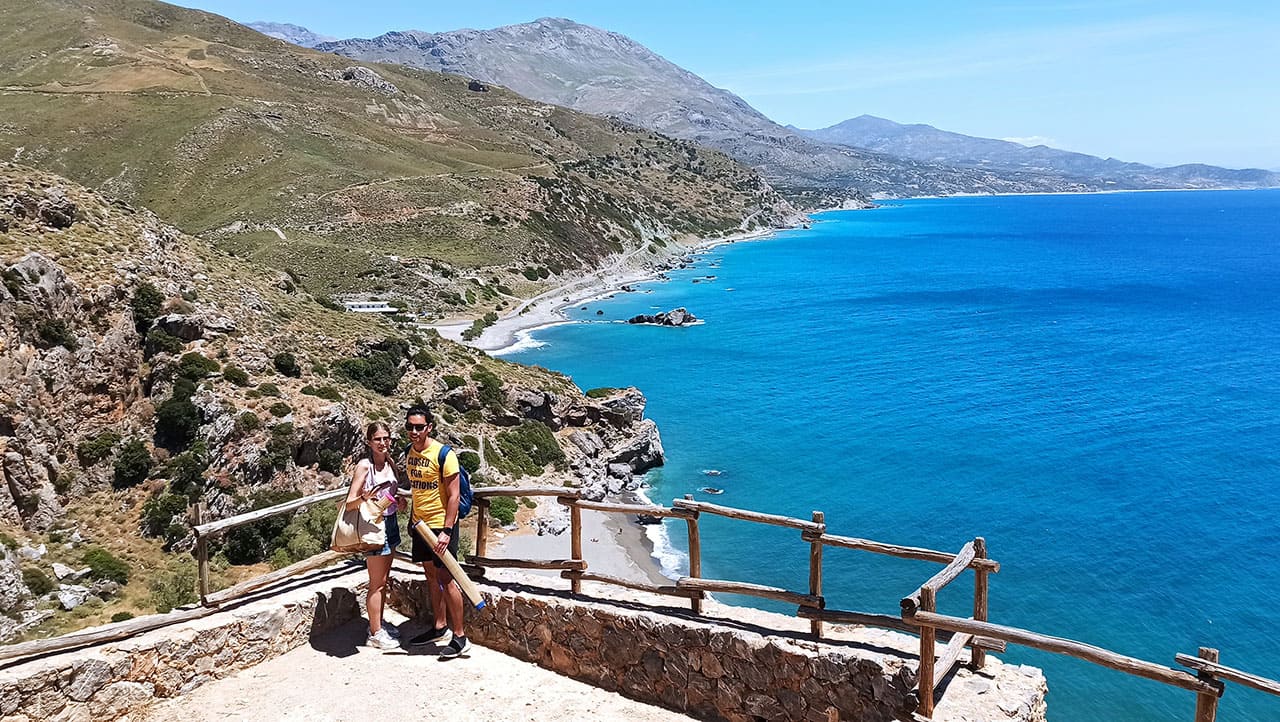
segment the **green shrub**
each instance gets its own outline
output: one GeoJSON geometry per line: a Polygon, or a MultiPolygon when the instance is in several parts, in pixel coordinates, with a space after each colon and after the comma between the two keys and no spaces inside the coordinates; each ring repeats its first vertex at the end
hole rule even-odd
{"type": "MultiPolygon", "coordinates": [[[[242,526],[227,532],[223,552],[231,564],[251,564],[265,561],[279,545],[277,541],[291,521],[284,514],[257,521],[253,524],[242,526]]],[[[255,492],[249,501],[249,511],[255,511],[299,498],[300,493],[266,488],[255,492]]]]}
{"type": "Polygon", "coordinates": [[[76,454],[82,466],[87,467],[93,466],[108,458],[114,448],[121,439],[120,435],[112,431],[103,431],[92,439],[87,439],[79,443],[76,448],[76,454]]]}
{"type": "Polygon", "coordinates": [[[612,395],[618,391],[618,389],[613,387],[597,387],[584,392],[587,397],[595,399],[606,398],[612,395]]]}
{"type": "Polygon", "coordinates": [[[337,388],[331,385],[315,386],[308,385],[301,388],[301,393],[314,396],[332,401],[341,401],[343,397],[337,388]]]}
{"type": "Polygon", "coordinates": [[[459,463],[470,473],[474,473],[479,470],[481,463],[481,458],[475,451],[463,451],[458,454],[459,463]]]}
{"type": "Polygon", "coordinates": [[[78,350],[78,342],[65,320],[61,319],[46,319],[39,322],[37,330],[39,340],[38,347],[48,349],[57,346],[62,346],[70,351],[78,350]]]}
{"type": "Polygon", "coordinates": [[[386,396],[393,394],[402,375],[399,366],[399,359],[387,352],[376,352],[366,357],[342,359],[333,364],[333,371],[340,376],[386,396]]]}
{"type": "Polygon", "coordinates": [[[196,589],[197,572],[194,562],[189,559],[177,559],[170,563],[166,569],[155,576],[149,584],[151,602],[158,613],[167,613],[180,606],[192,604],[198,600],[196,589]]]}
{"type": "Polygon", "coordinates": [[[19,545],[16,539],[7,533],[0,532],[0,550],[7,549],[17,549],[19,545]]]}
{"type": "Polygon", "coordinates": [[[166,469],[170,482],[170,488],[173,493],[185,495],[192,503],[198,498],[204,489],[204,472],[208,467],[210,459],[204,442],[198,440],[186,451],[172,458],[169,462],[166,469]]]}
{"type": "Polygon", "coordinates": [[[134,439],[126,442],[115,460],[112,486],[117,489],[129,488],[138,484],[145,480],[150,473],[152,464],[151,455],[145,443],[140,439],[134,439]]]}
{"type": "Polygon", "coordinates": [[[328,296],[319,296],[314,299],[318,304],[325,308],[336,311],[346,311],[345,307],[328,296]]]}
{"type": "Polygon", "coordinates": [[[277,371],[285,376],[297,378],[301,376],[302,371],[295,356],[289,352],[283,352],[276,354],[273,358],[273,364],[277,371]]]}
{"type": "Polygon", "coordinates": [[[543,473],[547,464],[555,464],[558,469],[564,464],[565,457],[554,436],[546,426],[538,422],[526,421],[517,427],[500,432],[496,438],[496,445],[501,452],[501,461],[498,468],[503,468],[518,478],[522,474],[537,476],[543,473]]]}
{"type": "Polygon", "coordinates": [[[144,356],[149,358],[159,353],[175,354],[180,352],[186,347],[186,342],[182,339],[171,335],[159,328],[154,328],[146,333],[144,348],[144,356]]]}
{"type": "Polygon", "coordinates": [[[537,508],[537,503],[531,499],[527,497],[521,497],[520,501],[526,508],[533,509],[537,508]]]}
{"type": "Polygon", "coordinates": [[[181,390],[175,385],[174,395],[162,402],[156,410],[155,440],[158,445],[172,450],[185,449],[195,437],[201,422],[200,412],[187,395],[181,395],[181,390]]]}
{"type": "Polygon", "coordinates": [[[491,498],[490,507],[490,511],[493,517],[505,525],[513,523],[515,519],[515,513],[517,509],[517,502],[513,497],[501,496],[491,498]]]}
{"type": "Polygon", "coordinates": [[[250,378],[247,372],[235,366],[228,365],[223,368],[223,378],[235,385],[240,387],[244,387],[249,385],[250,378]]]}
{"type": "Polygon", "coordinates": [[[258,385],[257,390],[262,396],[280,397],[281,393],[279,388],[275,383],[265,382],[258,385]]]}
{"type": "Polygon", "coordinates": [[[471,378],[477,382],[479,399],[485,406],[495,410],[501,408],[504,399],[502,391],[502,380],[487,368],[483,366],[477,366],[471,373],[471,378]]]}
{"type": "Polygon", "coordinates": [[[271,404],[268,410],[274,416],[278,418],[282,418],[287,416],[292,413],[293,409],[290,405],[282,401],[271,404]]]}
{"type": "Polygon", "coordinates": [[[164,295],[150,283],[143,283],[135,290],[130,303],[135,326],[140,333],[145,332],[159,314],[164,301],[164,295]]]}
{"type": "Polygon", "coordinates": [[[54,590],[58,587],[51,578],[41,569],[34,567],[24,567],[22,570],[22,576],[23,582],[34,596],[42,596],[54,590]]]}
{"type": "Polygon", "coordinates": [[[441,377],[448,390],[453,390],[466,384],[466,380],[457,375],[447,374],[441,377]]]}
{"type": "Polygon", "coordinates": [[[337,474],[342,470],[343,455],[335,450],[326,448],[320,450],[317,455],[318,468],[322,471],[326,471],[330,473],[337,474]]]}
{"type": "Polygon", "coordinates": [[[424,350],[419,350],[412,356],[412,361],[416,369],[425,370],[434,368],[436,364],[435,360],[429,353],[424,350]]]}
{"type": "Polygon", "coordinates": [[[531,267],[526,267],[521,273],[529,280],[535,282],[539,280],[540,276],[537,268],[531,267]]]}
{"type": "Polygon", "coordinates": [[[478,449],[480,445],[480,441],[476,436],[468,434],[469,435],[464,435],[462,442],[464,447],[472,449],[478,449]]]}
{"type": "Polygon", "coordinates": [[[243,434],[260,428],[261,422],[257,414],[252,411],[247,410],[242,412],[236,417],[235,428],[237,432],[243,434]]]}
{"type": "Polygon", "coordinates": [[[113,614],[109,621],[114,623],[126,621],[135,618],[132,613],[126,611],[122,611],[113,614]]]}
{"type": "Polygon", "coordinates": [[[188,507],[188,498],[184,495],[166,492],[162,492],[153,496],[144,504],[142,512],[142,526],[144,535],[152,537],[161,537],[165,539],[166,545],[170,545],[185,536],[185,526],[177,525],[181,533],[177,538],[170,538],[167,533],[174,524],[174,518],[180,515],[185,515],[188,507]]]}
{"type": "Polygon", "coordinates": [[[212,359],[210,359],[199,353],[193,352],[184,353],[178,364],[177,373],[178,377],[189,379],[194,382],[199,382],[210,374],[220,370],[220,364],[212,359]]]}
{"type": "Polygon", "coordinates": [[[114,581],[122,585],[127,584],[130,574],[130,570],[128,564],[103,547],[94,546],[87,549],[83,556],[83,563],[90,568],[89,576],[93,578],[114,581]]]}
{"type": "Polygon", "coordinates": [[[267,442],[264,454],[259,458],[263,469],[268,471],[285,469],[292,459],[293,453],[293,436],[294,428],[292,423],[285,422],[278,424],[272,428],[270,437],[267,442]]]}

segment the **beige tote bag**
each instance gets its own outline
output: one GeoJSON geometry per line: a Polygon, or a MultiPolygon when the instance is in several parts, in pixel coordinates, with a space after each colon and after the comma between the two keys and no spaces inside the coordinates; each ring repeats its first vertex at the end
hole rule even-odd
{"type": "Polygon", "coordinates": [[[354,510],[345,510],[346,496],[338,503],[338,512],[331,538],[330,550],[342,553],[358,553],[379,550],[386,544],[386,533],[381,511],[374,504],[373,500],[367,500],[354,510]]]}

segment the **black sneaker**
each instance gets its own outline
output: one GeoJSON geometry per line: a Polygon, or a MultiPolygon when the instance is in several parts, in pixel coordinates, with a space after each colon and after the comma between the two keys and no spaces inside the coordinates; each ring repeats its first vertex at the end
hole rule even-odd
{"type": "Polygon", "coordinates": [[[433,629],[411,638],[407,643],[411,646],[425,646],[435,644],[448,644],[452,638],[452,633],[448,627],[433,629]]]}
{"type": "Polygon", "coordinates": [[[455,658],[463,655],[469,651],[472,646],[466,636],[453,637],[446,647],[438,654],[442,658],[455,658]]]}

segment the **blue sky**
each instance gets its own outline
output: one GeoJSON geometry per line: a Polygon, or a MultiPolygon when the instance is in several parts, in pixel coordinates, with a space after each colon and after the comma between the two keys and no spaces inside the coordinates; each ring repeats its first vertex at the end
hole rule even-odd
{"type": "Polygon", "coordinates": [[[470,0],[464,2],[249,0],[189,0],[185,3],[241,21],[266,20],[295,23],[334,37],[370,37],[395,29],[443,30],[495,27],[553,15],[623,33],[675,63],[736,94],[779,123],[820,128],[863,113],[980,136],[1044,142],[1055,147],[1158,165],[1192,162],[1280,169],[1280,52],[1280,3],[1147,1],[830,3],[805,0],[733,3],[656,0],[628,3],[576,0],[470,0]]]}

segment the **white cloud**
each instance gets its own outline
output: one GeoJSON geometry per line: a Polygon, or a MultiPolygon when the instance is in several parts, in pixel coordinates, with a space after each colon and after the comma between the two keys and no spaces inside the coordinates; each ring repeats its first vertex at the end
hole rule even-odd
{"type": "Polygon", "coordinates": [[[1057,147],[1057,141],[1051,138],[1043,136],[1030,136],[1028,137],[1006,137],[1000,139],[1005,141],[1015,143],[1029,147],[1039,145],[1043,145],[1053,147],[1057,147]]]}

